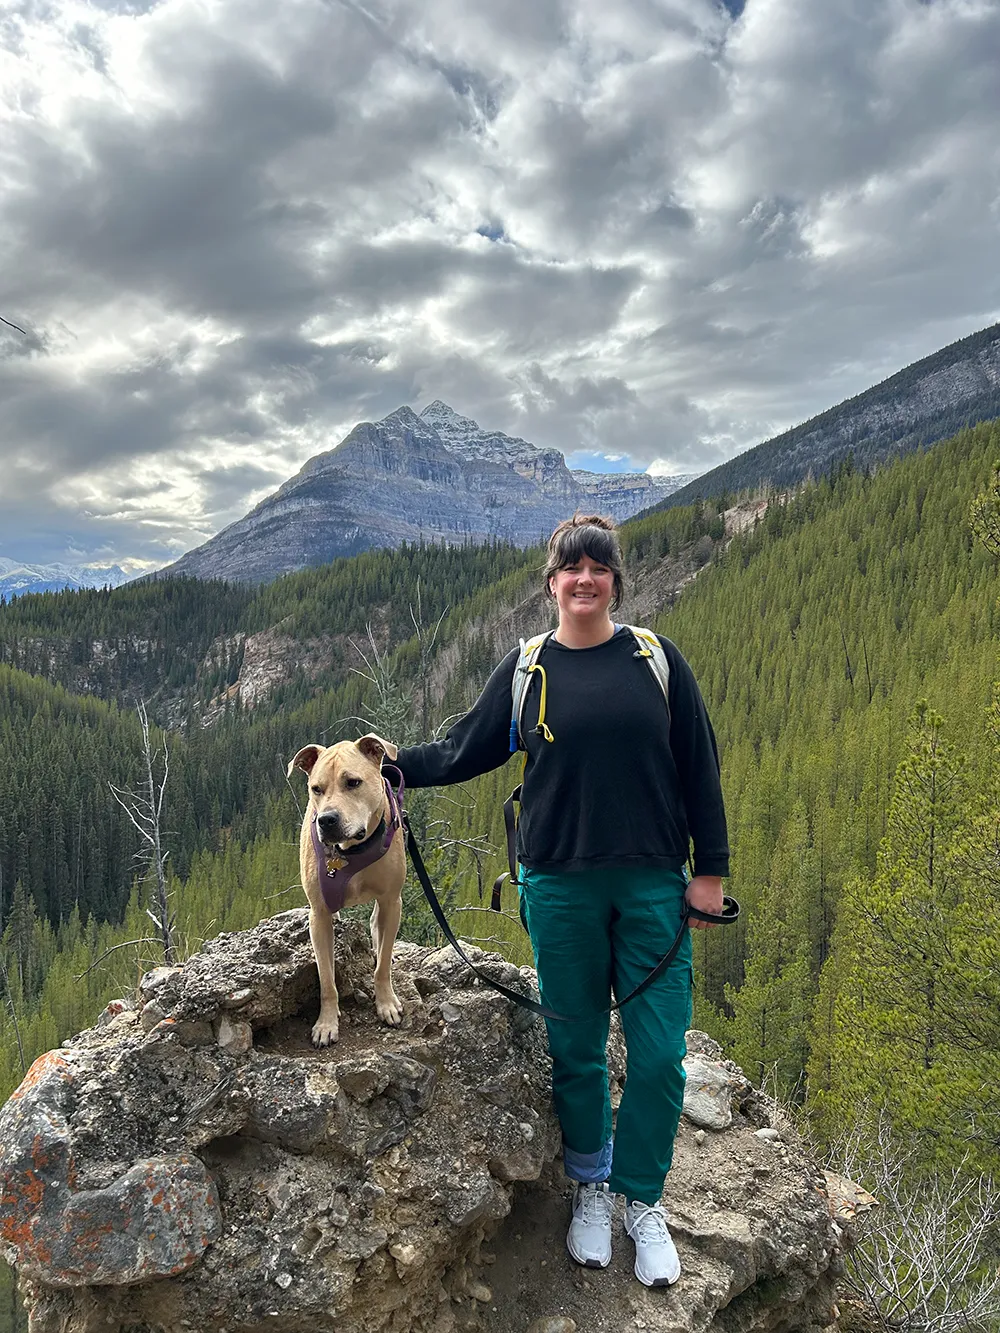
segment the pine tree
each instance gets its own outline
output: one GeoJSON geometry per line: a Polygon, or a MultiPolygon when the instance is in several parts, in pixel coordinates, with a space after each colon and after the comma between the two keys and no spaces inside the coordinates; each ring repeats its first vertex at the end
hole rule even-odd
{"type": "MultiPolygon", "coordinates": [[[[817,1043],[811,1071],[824,1115],[848,1124],[887,1111],[897,1131],[920,1141],[922,1162],[972,1160],[979,1168],[995,1168],[1000,1160],[1000,1107],[991,1091],[1000,1076],[1000,1046],[995,1023],[1000,993],[1000,929],[991,900],[993,877],[1000,862],[989,848],[1000,824],[1000,806],[993,795],[976,802],[966,788],[962,758],[943,739],[941,717],[922,703],[914,716],[910,751],[899,767],[875,877],[855,879],[845,895],[828,977],[840,980],[832,1037],[817,1043]],[[826,1047],[827,1068],[820,1068],[822,1047],[826,1047]]],[[[818,1006],[813,1024],[827,1022],[818,1006]]],[[[824,977],[823,998],[828,1003],[829,983],[824,977]]]]}

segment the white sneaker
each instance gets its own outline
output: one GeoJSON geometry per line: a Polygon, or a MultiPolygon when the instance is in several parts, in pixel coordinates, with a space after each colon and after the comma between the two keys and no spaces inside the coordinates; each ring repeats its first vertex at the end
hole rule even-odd
{"type": "Polygon", "coordinates": [[[627,1202],[625,1216],[625,1229],[636,1245],[635,1273],[640,1282],[649,1287],[672,1285],[678,1280],[681,1270],[679,1258],[667,1226],[666,1216],[662,1205],[649,1206],[637,1201],[627,1202]]]}
{"type": "Polygon", "coordinates": [[[609,1264],[611,1257],[611,1235],[612,1197],[606,1183],[581,1183],[577,1182],[573,1194],[573,1214],[567,1235],[567,1248],[572,1258],[577,1262],[588,1267],[603,1268],[609,1264]]]}

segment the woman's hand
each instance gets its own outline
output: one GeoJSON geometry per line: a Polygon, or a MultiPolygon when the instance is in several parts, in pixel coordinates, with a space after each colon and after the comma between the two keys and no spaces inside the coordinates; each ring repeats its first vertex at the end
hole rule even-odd
{"type": "MultiPolygon", "coordinates": [[[[722,877],[701,875],[693,878],[689,883],[685,894],[685,898],[690,907],[715,915],[721,915],[723,910],[722,877]]],[[[716,923],[711,923],[692,918],[689,923],[692,928],[703,929],[716,929],[716,923]]]]}

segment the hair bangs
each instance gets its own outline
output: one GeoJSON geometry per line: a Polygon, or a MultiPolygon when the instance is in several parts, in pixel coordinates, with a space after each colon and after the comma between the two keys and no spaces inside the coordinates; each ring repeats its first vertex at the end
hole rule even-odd
{"type": "Polygon", "coordinates": [[[556,557],[556,568],[560,569],[576,563],[585,555],[596,563],[615,569],[619,566],[618,544],[614,533],[594,525],[581,525],[567,528],[559,536],[557,550],[553,553],[556,557]]]}
{"type": "Polygon", "coordinates": [[[614,592],[609,608],[614,611],[621,603],[624,596],[624,585],[621,550],[614,522],[609,518],[599,515],[577,514],[559,524],[550,536],[544,574],[546,594],[552,596],[551,579],[557,572],[578,563],[586,556],[592,561],[609,569],[614,577],[614,592]]]}

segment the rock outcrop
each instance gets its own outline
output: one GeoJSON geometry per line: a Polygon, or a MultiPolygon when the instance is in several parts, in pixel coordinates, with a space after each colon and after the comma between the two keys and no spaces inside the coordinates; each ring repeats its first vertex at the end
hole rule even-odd
{"type": "MultiPolygon", "coordinates": [[[[792,1131],[707,1038],[692,1033],[692,1091],[714,1068],[715,1116],[732,1122],[716,1132],[683,1122],[666,1197],[685,1270],[675,1289],[646,1292],[630,1274],[629,1243],[619,1239],[612,1271],[596,1275],[575,1269],[562,1248],[566,1209],[542,1024],[480,983],[451,951],[397,943],[394,983],[407,1009],[402,1029],[383,1028],[374,1015],[368,933],[359,921],[340,923],[337,938],[343,1037],[336,1047],[314,1052],[308,1036],[319,994],[304,910],[295,910],[212,942],[181,967],[156,969],[142,980],[139,1003],[117,1002],[91,1028],[39,1060],[0,1114],[0,1246],[19,1271],[34,1333],[438,1333],[476,1329],[522,1333],[533,1320],[565,1329],[617,1329],[629,1309],[646,1329],[817,1330],[830,1324],[840,1238],[822,1184],[792,1131]]],[[[480,953],[481,967],[524,993],[533,986],[533,973],[480,953]]],[[[623,1078],[623,1051],[615,1035],[610,1064],[616,1084],[623,1078]]]]}
{"type": "Polygon", "coordinates": [[[687,480],[636,474],[602,476],[570,472],[560,451],[485,430],[437,400],[419,415],[404,405],[379,422],[358,424],[336,448],[310,459],[297,474],[245,516],[159,574],[182,574],[263,583],[287,572],[377,547],[397,547],[406,540],[457,543],[502,540],[525,546],[539,539],[582,504],[623,519],[655,503],[687,480]]]}

